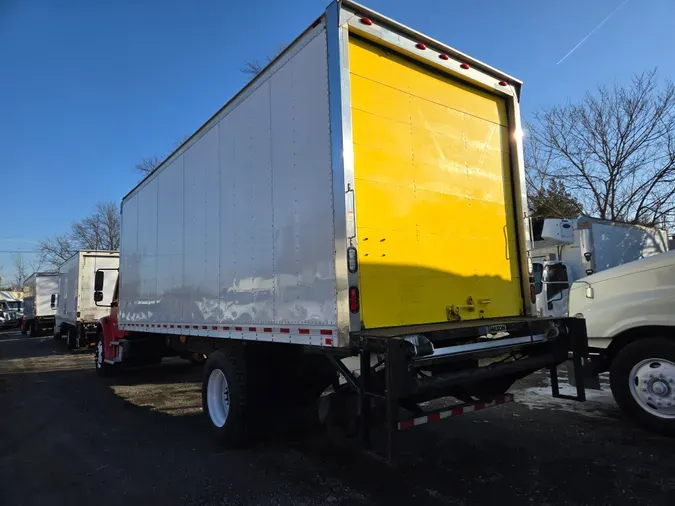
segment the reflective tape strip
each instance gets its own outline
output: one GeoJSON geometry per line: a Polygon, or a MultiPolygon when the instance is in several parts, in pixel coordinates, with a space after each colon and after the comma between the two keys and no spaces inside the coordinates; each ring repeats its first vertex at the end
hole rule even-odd
{"type": "Polygon", "coordinates": [[[448,409],[436,412],[423,416],[398,422],[398,430],[403,430],[434,421],[439,421],[442,419],[480,410],[513,401],[514,399],[512,394],[507,394],[498,397],[488,402],[479,402],[452,407],[448,409]]]}
{"type": "MultiPolygon", "coordinates": [[[[147,323],[120,323],[121,329],[139,328],[139,331],[153,329],[184,329],[188,332],[193,329],[202,331],[229,332],[235,332],[240,333],[236,337],[247,339],[246,334],[256,334],[255,340],[271,340],[268,338],[264,338],[261,334],[272,334],[271,339],[273,341],[285,342],[288,340],[293,341],[298,335],[303,336],[302,339],[323,346],[336,346],[337,344],[335,337],[337,333],[336,329],[273,327],[245,327],[224,325],[224,326],[211,324],[207,325],[181,324],[147,323]],[[288,336],[288,338],[280,338],[279,334],[288,336]],[[316,343],[312,339],[317,339],[316,343]]],[[[215,335],[211,337],[232,337],[215,335]]],[[[175,331],[170,333],[180,333],[175,331]]]]}

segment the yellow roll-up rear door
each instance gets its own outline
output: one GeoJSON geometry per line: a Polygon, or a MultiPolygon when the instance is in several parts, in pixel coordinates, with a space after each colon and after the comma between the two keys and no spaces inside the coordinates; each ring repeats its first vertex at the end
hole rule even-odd
{"type": "Polygon", "coordinates": [[[508,123],[506,104],[498,97],[446,76],[362,39],[351,37],[349,51],[355,172],[356,221],[359,244],[359,273],[362,319],[366,328],[436,322],[448,320],[448,308],[456,311],[450,318],[470,319],[521,315],[522,302],[509,154],[508,123]]]}

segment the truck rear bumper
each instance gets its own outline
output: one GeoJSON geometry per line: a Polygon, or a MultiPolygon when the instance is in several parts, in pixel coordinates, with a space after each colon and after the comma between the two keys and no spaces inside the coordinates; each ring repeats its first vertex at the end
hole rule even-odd
{"type": "Polygon", "coordinates": [[[417,396],[424,391],[432,391],[438,396],[452,394],[444,391],[459,385],[508,376],[522,377],[540,369],[560,364],[570,356],[588,357],[588,347],[584,320],[575,318],[515,318],[496,320],[483,320],[462,325],[451,322],[407,327],[399,329],[378,329],[352,334],[352,343],[359,348],[361,353],[391,354],[401,369],[394,375],[400,379],[400,396],[417,396]],[[415,346],[411,341],[429,343],[433,346],[415,346]]]}
{"type": "Polygon", "coordinates": [[[503,320],[481,320],[462,327],[452,323],[407,327],[400,332],[393,329],[380,329],[356,333],[351,336],[353,346],[358,349],[361,361],[361,374],[359,378],[352,376],[337,361],[333,361],[360,397],[364,445],[369,446],[372,403],[381,403],[388,444],[388,456],[392,457],[393,433],[401,428],[401,421],[422,418],[441,419],[446,411],[430,413],[422,406],[425,402],[450,396],[481,406],[496,405],[514,381],[541,369],[548,368],[551,373],[552,395],[560,397],[556,371],[559,364],[572,357],[577,390],[576,400],[585,401],[585,393],[582,368],[588,354],[585,320],[574,318],[522,318],[503,320]],[[375,367],[371,367],[371,354],[376,354],[380,359],[375,367]]]}

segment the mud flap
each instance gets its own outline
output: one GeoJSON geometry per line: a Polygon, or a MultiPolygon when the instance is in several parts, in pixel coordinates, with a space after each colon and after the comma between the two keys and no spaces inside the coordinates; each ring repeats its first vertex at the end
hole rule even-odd
{"type": "MultiPolygon", "coordinates": [[[[582,362],[584,364],[582,369],[583,373],[584,389],[601,390],[599,375],[595,372],[595,368],[591,362],[586,359],[582,362]]],[[[567,360],[561,365],[566,369],[569,384],[573,387],[576,387],[576,379],[574,371],[574,365],[572,360],[567,360]]]]}

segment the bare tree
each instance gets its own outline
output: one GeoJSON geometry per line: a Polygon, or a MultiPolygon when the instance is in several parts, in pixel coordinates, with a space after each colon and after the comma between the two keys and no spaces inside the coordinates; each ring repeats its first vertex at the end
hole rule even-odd
{"type": "Polygon", "coordinates": [[[163,160],[163,158],[156,156],[147,157],[142,159],[136,164],[135,169],[142,174],[148,174],[154,170],[163,160]]]}
{"type": "Polygon", "coordinates": [[[94,213],[71,226],[71,240],[77,245],[79,249],[104,250],[115,250],[119,248],[120,234],[120,219],[117,206],[113,201],[106,203],[99,203],[96,208],[94,213]]]}
{"type": "Polygon", "coordinates": [[[190,136],[188,135],[183,135],[178,141],[174,143],[173,148],[163,156],[159,156],[155,155],[154,156],[146,157],[142,159],[135,165],[135,169],[139,172],[144,176],[150,173],[162,163],[168,156],[185,142],[190,136]]]}
{"type": "Polygon", "coordinates": [[[92,215],[72,224],[69,232],[49,238],[41,242],[38,247],[42,261],[53,268],[57,268],[66,260],[80,249],[103,250],[119,250],[121,225],[118,207],[114,202],[98,203],[92,215]]]}
{"type": "Polygon", "coordinates": [[[286,49],[286,44],[280,44],[277,49],[275,53],[266,57],[263,63],[258,60],[249,60],[244,62],[244,66],[240,67],[240,72],[253,76],[257,75],[279,55],[286,49]]]}
{"type": "Polygon", "coordinates": [[[535,116],[535,121],[527,128],[526,161],[530,189],[542,189],[552,180],[562,180],[565,186],[587,211],[604,219],[651,225],[661,225],[675,214],[675,86],[668,79],[660,87],[656,77],[656,69],[635,76],[628,86],[599,87],[594,95],[590,93],[580,102],[545,109],[535,116]]]}
{"type": "Polygon", "coordinates": [[[28,271],[29,267],[28,267],[22,254],[13,254],[12,257],[12,261],[14,272],[14,282],[11,287],[16,291],[22,291],[24,284],[25,280],[30,273],[28,271]]]}
{"type": "Polygon", "coordinates": [[[73,255],[78,250],[69,234],[61,234],[46,239],[39,242],[38,247],[39,254],[43,262],[51,268],[57,269],[62,263],[73,255]]]}
{"type": "MultiPolygon", "coordinates": [[[[259,62],[260,61],[254,60],[246,61],[242,67],[240,68],[240,72],[250,75],[254,76],[261,72],[266,64],[264,65],[259,62]]],[[[272,61],[268,58],[267,60],[267,64],[272,61]]]]}

